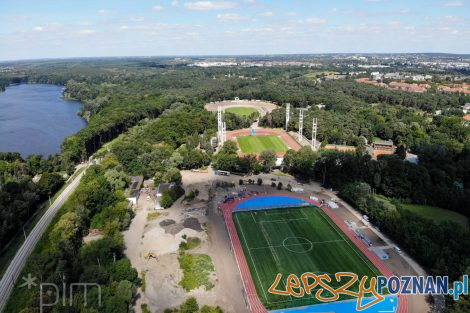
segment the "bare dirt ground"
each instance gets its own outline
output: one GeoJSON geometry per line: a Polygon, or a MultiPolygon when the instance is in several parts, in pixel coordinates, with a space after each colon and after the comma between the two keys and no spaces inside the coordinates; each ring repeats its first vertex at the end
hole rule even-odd
{"type": "Polygon", "coordinates": [[[279,107],[277,105],[271,102],[264,101],[250,100],[237,100],[239,101],[231,100],[226,100],[222,101],[213,102],[206,104],[205,109],[209,111],[216,112],[219,105],[224,111],[226,108],[235,107],[248,107],[256,109],[259,113],[263,116],[279,107]]]}
{"type": "Polygon", "coordinates": [[[141,278],[144,271],[146,285],[145,292],[139,289],[139,294],[136,304],[136,312],[140,312],[140,303],[147,303],[152,312],[162,312],[167,308],[178,307],[188,296],[195,296],[201,305],[205,304],[222,307],[225,312],[247,312],[242,291],[242,286],[235,260],[231,251],[231,246],[222,217],[212,210],[213,206],[208,202],[210,183],[207,178],[213,173],[197,173],[183,170],[183,185],[186,190],[199,189],[199,196],[189,203],[183,203],[180,198],[170,209],[154,211],[155,203],[153,199],[148,200],[143,194],[139,199],[135,216],[128,230],[123,233],[126,244],[125,252],[141,278]],[[200,238],[202,242],[201,246],[187,253],[204,253],[211,257],[216,271],[209,277],[215,286],[207,292],[203,287],[187,292],[178,285],[183,275],[179,266],[178,257],[179,244],[183,241],[183,235],[200,238]],[[153,220],[147,221],[147,215],[151,212],[158,212],[162,214],[153,220]]]}

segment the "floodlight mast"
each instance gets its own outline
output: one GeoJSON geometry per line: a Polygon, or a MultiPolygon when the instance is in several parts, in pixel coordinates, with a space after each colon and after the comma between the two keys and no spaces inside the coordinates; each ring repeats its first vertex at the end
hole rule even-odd
{"type": "Polygon", "coordinates": [[[226,140],[226,124],[223,120],[222,108],[219,104],[217,114],[218,128],[217,137],[219,146],[223,146],[226,140]]]}
{"type": "Polygon", "coordinates": [[[303,139],[303,119],[304,115],[303,114],[304,108],[300,108],[299,115],[299,126],[298,133],[299,143],[301,143],[303,139]]]}
{"type": "Polygon", "coordinates": [[[222,135],[222,145],[226,142],[227,138],[226,140],[226,124],[227,123],[223,122],[222,135]]]}
{"type": "Polygon", "coordinates": [[[290,103],[287,103],[286,106],[286,111],[285,124],[285,128],[286,132],[288,130],[288,126],[290,119],[290,103]]]}
{"type": "Polygon", "coordinates": [[[311,143],[313,151],[316,151],[317,147],[317,124],[317,118],[314,117],[312,123],[312,141],[311,143]]]}

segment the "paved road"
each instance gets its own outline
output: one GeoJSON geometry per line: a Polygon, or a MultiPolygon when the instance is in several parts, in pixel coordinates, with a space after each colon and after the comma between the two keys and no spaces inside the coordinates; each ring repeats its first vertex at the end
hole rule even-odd
{"type": "Polygon", "coordinates": [[[78,185],[85,171],[83,171],[68,185],[52,204],[32,230],[18,251],[5,272],[0,282],[0,312],[2,311],[14,287],[14,285],[18,278],[27,260],[34,248],[46,229],[49,225],[56,214],[61,207],[78,185]]]}

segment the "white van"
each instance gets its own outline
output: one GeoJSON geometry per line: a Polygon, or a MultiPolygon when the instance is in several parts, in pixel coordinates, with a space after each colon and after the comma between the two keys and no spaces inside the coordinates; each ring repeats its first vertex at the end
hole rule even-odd
{"type": "Polygon", "coordinates": [[[402,254],[402,250],[397,246],[394,246],[394,250],[399,254],[402,254]]]}

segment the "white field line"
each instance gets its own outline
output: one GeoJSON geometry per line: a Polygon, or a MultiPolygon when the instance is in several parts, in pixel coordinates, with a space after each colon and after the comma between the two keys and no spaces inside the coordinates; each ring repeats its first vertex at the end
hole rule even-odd
{"type": "MultiPolygon", "coordinates": [[[[257,277],[264,295],[267,302],[270,303],[268,299],[261,280],[258,272],[256,266],[256,264],[253,259],[250,249],[248,249],[249,255],[253,265],[254,266],[257,277]]],[[[243,239],[246,247],[249,247],[248,243],[247,243],[243,229],[243,225],[241,223],[240,225],[239,219],[237,214],[235,214],[236,219],[242,234],[243,239]]]]}
{"type": "MultiPolygon", "coordinates": [[[[260,224],[260,226],[263,236],[267,242],[269,247],[270,245],[271,247],[271,243],[269,237],[270,237],[263,225],[264,224],[260,224]]],[[[272,255],[273,255],[275,262],[278,267],[280,267],[280,261],[279,257],[276,252],[275,249],[276,248],[269,248],[272,255]]]]}
{"type": "MultiPolygon", "coordinates": [[[[292,221],[303,220],[307,220],[308,218],[305,214],[305,213],[301,211],[304,218],[299,218],[285,219],[269,220],[263,221],[265,220],[257,221],[254,215],[252,213],[256,211],[252,211],[250,212],[253,219],[256,224],[267,223],[286,223],[292,221]]],[[[279,215],[279,213],[275,213],[277,214],[264,214],[267,215],[279,215]]],[[[262,210],[261,212],[263,212],[262,210]]]]}
{"type": "Polygon", "coordinates": [[[361,254],[359,254],[357,250],[352,247],[348,240],[344,239],[345,234],[340,233],[331,223],[331,221],[327,220],[323,215],[322,213],[324,212],[320,212],[320,215],[335,231],[348,245],[367,266],[372,272],[373,273],[375,274],[376,272],[364,258],[361,254]]]}
{"type": "MultiPolygon", "coordinates": [[[[295,246],[308,244],[308,242],[303,242],[305,243],[300,243],[285,245],[273,245],[261,247],[248,248],[251,250],[260,249],[268,249],[273,248],[288,247],[295,246]]],[[[341,242],[345,241],[344,239],[340,239],[338,240],[323,241],[313,242],[311,241],[309,242],[315,245],[316,244],[323,244],[337,242],[341,242]]]]}

